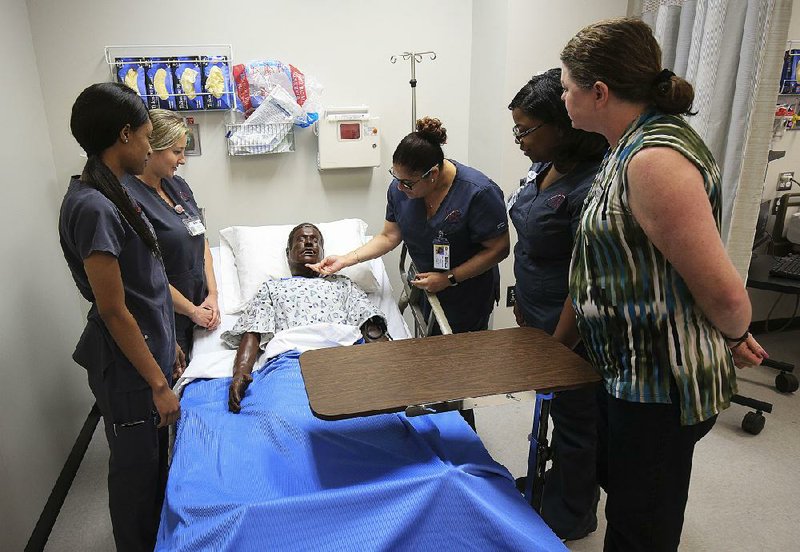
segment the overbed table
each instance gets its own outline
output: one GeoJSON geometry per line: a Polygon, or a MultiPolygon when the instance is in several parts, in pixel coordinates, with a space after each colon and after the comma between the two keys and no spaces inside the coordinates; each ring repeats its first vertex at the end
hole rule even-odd
{"type": "Polygon", "coordinates": [[[426,414],[482,405],[480,397],[509,396],[518,392],[536,391],[536,403],[529,461],[526,498],[538,511],[545,460],[547,417],[551,392],[576,388],[598,382],[601,378],[586,361],[541,330],[524,327],[373,343],[354,347],[324,349],[305,352],[300,357],[301,369],[311,409],[316,416],[326,419],[338,419],[392,412],[404,411],[409,415],[426,414]]]}

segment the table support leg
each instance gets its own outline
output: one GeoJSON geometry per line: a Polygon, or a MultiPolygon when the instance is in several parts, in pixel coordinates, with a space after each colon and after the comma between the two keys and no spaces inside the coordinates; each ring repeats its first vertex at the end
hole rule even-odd
{"type": "Polygon", "coordinates": [[[542,493],[546,463],[548,458],[548,442],[547,438],[550,401],[553,397],[553,393],[545,394],[536,393],[536,398],[529,452],[527,477],[525,487],[525,498],[537,512],[541,512],[542,493]]]}

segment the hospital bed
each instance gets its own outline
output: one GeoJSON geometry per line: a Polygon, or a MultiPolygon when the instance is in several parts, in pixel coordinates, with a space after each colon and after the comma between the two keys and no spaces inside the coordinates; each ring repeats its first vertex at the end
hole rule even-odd
{"type": "MultiPolygon", "coordinates": [[[[238,415],[226,411],[233,351],[224,349],[218,335],[233,324],[237,316],[224,314],[222,327],[213,332],[198,331],[192,360],[179,386],[182,392],[182,417],[176,428],[176,437],[156,550],[419,550],[442,549],[494,550],[567,550],[516,490],[510,472],[493,460],[475,434],[456,412],[412,417],[397,413],[335,421],[318,420],[310,411],[296,351],[282,354],[254,374],[238,415]],[[227,369],[228,377],[218,377],[227,369]]],[[[395,339],[410,338],[410,332],[397,307],[383,262],[375,259],[368,267],[379,286],[368,295],[386,314],[390,333],[395,339]]],[[[223,247],[212,250],[217,271],[228,252],[223,247]]],[[[227,302],[225,276],[218,273],[223,310],[227,302]]],[[[361,382],[352,380],[349,385],[357,388],[361,382]]]]}

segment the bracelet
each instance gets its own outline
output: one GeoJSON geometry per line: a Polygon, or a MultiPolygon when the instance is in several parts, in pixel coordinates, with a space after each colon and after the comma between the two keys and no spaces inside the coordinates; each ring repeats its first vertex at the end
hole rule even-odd
{"type": "Polygon", "coordinates": [[[720,332],[724,339],[729,342],[729,348],[733,349],[737,347],[746,341],[751,334],[747,330],[743,335],[738,338],[732,338],[728,336],[721,332],[720,332]],[[730,343],[733,343],[732,346],[730,343]]]}
{"type": "Polygon", "coordinates": [[[356,250],[353,250],[352,253],[356,259],[356,263],[360,263],[361,261],[357,252],[357,248],[356,250]]]}

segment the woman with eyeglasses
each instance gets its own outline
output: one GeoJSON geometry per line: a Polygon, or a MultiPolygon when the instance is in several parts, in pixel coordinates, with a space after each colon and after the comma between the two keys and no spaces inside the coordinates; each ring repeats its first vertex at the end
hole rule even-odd
{"type": "Polygon", "coordinates": [[[454,333],[487,329],[490,314],[499,295],[499,271],[496,265],[509,254],[509,234],[502,192],[495,183],[479,171],[444,157],[442,146],[446,141],[446,130],[438,119],[426,117],[417,121],[417,131],[409,134],[398,145],[393,155],[393,166],[389,171],[393,179],[389,189],[385,224],[383,230],[369,242],[344,256],[330,256],[314,267],[324,273],[334,273],[348,266],[382,256],[404,241],[419,272],[411,284],[426,291],[437,294],[454,333]]]}
{"type": "MultiPolygon", "coordinates": [[[[519,325],[536,327],[559,337],[559,323],[568,295],[569,270],[574,238],[583,203],[607,148],[607,141],[600,135],[574,129],[561,98],[560,69],[552,69],[534,77],[520,89],[509,105],[514,123],[513,135],[520,149],[533,163],[526,177],[508,202],[509,216],[517,232],[518,240],[514,250],[515,298],[514,312],[519,325]]],[[[546,474],[542,500],[542,517],[559,537],[569,540],[579,539],[594,531],[597,525],[596,508],[599,491],[595,475],[597,407],[595,397],[597,389],[592,387],[558,393],[551,402],[553,467],[546,474]]]]}
{"type": "Polygon", "coordinates": [[[392,181],[388,190],[386,218],[383,230],[369,242],[344,256],[329,256],[313,268],[325,274],[334,273],[348,266],[382,256],[404,242],[419,273],[411,284],[428,292],[436,293],[454,333],[487,329],[490,315],[499,296],[499,262],[508,256],[510,247],[507,218],[501,189],[487,176],[475,169],[444,157],[442,146],[446,141],[446,130],[437,118],[424,118],[417,121],[417,130],[404,137],[393,154],[392,181]]]}

